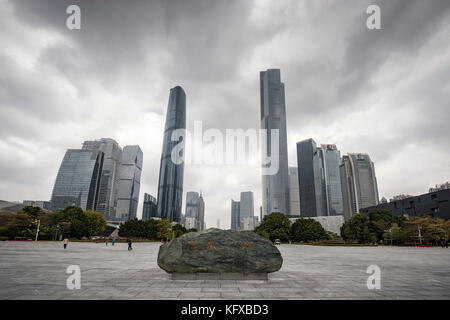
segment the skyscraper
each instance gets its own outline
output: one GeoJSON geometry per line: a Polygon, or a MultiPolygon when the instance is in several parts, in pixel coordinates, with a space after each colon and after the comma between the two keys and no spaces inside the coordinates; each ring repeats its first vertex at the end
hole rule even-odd
{"type": "Polygon", "coordinates": [[[181,216],[183,185],[184,163],[183,159],[184,157],[183,151],[174,154],[178,159],[172,159],[172,150],[179,144],[185,142],[183,137],[177,136],[174,142],[172,139],[172,133],[178,129],[186,130],[186,96],[184,90],[179,86],[170,89],[170,93],[165,125],[158,186],[157,209],[159,218],[167,218],[169,221],[181,223],[181,216]]]}
{"type": "Polygon", "coordinates": [[[195,192],[190,191],[186,193],[186,201],[185,216],[187,220],[188,216],[190,224],[194,224],[198,232],[204,230],[204,202],[202,194],[195,192]]]}
{"type": "Polygon", "coordinates": [[[205,213],[205,203],[203,197],[201,192],[198,201],[199,212],[198,227],[198,231],[201,231],[205,229],[204,215],[205,213]]]}
{"type": "Polygon", "coordinates": [[[96,210],[99,195],[100,181],[104,158],[104,153],[101,151],[92,151],[76,149],[68,149],[63,159],[57,175],[52,194],[51,201],[51,210],[62,210],[69,206],[76,206],[80,207],[84,210],[96,210]]]}
{"type": "Polygon", "coordinates": [[[253,192],[249,191],[245,192],[241,192],[240,195],[240,222],[241,226],[243,224],[242,230],[253,230],[254,228],[254,201],[253,192]]]}
{"type": "Polygon", "coordinates": [[[299,190],[298,169],[297,167],[289,167],[289,193],[290,191],[289,198],[290,202],[289,209],[289,215],[292,216],[300,216],[300,205],[299,190]]]}
{"type": "Polygon", "coordinates": [[[118,221],[127,221],[136,218],[139,198],[140,182],[143,160],[143,153],[138,145],[130,145],[123,148],[121,165],[120,170],[120,179],[118,187],[118,195],[116,219],[118,221]]]}
{"type": "Polygon", "coordinates": [[[340,175],[343,198],[344,219],[349,219],[354,213],[358,213],[363,208],[378,205],[379,202],[377,182],[375,172],[374,165],[368,154],[364,154],[348,153],[348,155],[344,155],[340,167],[340,175]]]}
{"type": "Polygon", "coordinates": [[[143,211],[142,214],[142,220],[145,221],[149,220],[149,219],[157,217],[157,203],[156,198],[150,195],[151,194],[144,193],[143,211]]]}
{"type": "Polygon", "coordinates": [[[321,175],[323,184],[322,188],[323,208],[328,216],[343,215],[343,201],[342,197],[340,173],[339,167],[341,162],[340,153],[335,144],[330,144],[324,145],[323,143],[319,149],[320,167],[322,171],[321,175]]]}
{"type": "MultiPolygon", "coordinates": [[[[278,172],[272,175],[262,174],[262,190],[263,216],[268,215],[273,212],[280,212],[284,214],[288,214],[289,202],[288,160],[287,149],[286,115],[284,83],[280,82],[280,69],[269,69],[260,73],[260,93],[261,115],[261,129],[266,129],[266,144],[267,154],[270,154],[273,141],[271,141],[271,130],[275,129],[279,130],[279,141],[277,141],[279,146],[279,157],[272,160],[271,166],[278,166],[278,172]]],[[[263,161],[263,167],[268,167],[266,166],[263,161]]]]}
{"type": "Polygon", "coordinates": [[[298,171],[299,187],[300,207],[301,217],[313,217],[326,215],[326,213],[323,209],[322,186],[322,180],[320,166],[320,161],[316,143],[313,139],[308,139],[297,143],[297,155],[298,171]]]}
{"type": "Polygon", "coordinates": [[[238,201],[231,200],[231,230],[239,230],[240,228],[240,202],[238,201]]]}
{"type": "Polygon", "coordinates": [[[117,205],[117,194],[120,177],[120,165],[122,158],[122,150],[118,143],[114,139],[106,138],[99,139],[101,140],[85,141],[84,142],[81,150],[100,151],[104,152],[104,157],[103,168],[101,172],[101,176],[98,201],[97,207],[97,211],[103,214],[106,220],[115,220],[117,205]]]}

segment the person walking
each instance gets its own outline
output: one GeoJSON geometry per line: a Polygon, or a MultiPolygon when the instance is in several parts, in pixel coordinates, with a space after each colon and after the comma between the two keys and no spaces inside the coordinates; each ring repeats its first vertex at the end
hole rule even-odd
{"type": "Polygon", "coordinates": [[[107,247],[108,245],[108,239],[107,237],[105,243],[107,247]]]}
{"type": "Polygon", "coordinates": [[[66,238],[63,240],[63,244],[65,250],[66,249],[69,241],[68,238],[66,238]]]}
{"type": "Polygon", "coordinates": [[[132,240],[131,239],[127,239],[128,247],[129,252],[131,249],[132,251],[132,240]]]}

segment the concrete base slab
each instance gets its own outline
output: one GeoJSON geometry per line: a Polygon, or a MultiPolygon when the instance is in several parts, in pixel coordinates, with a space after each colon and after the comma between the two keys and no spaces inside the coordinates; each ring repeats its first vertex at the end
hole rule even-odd
{"type": "Polygon", "coordinates": [[[261,280],[268,281],[268,273],[171,273],[171,280],[261,280]]]}

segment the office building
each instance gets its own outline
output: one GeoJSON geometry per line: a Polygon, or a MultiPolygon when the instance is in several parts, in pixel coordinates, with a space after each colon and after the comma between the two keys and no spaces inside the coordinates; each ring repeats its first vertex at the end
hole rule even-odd
{"type": "Polygon", "coordinates": [[[182,151],[173,155],[176,159],[172,159],[172,152],[179,143],[184,143],[184,137],[180,137],[175,141],[172,140],[172,135],[175,130],[186,129],[186,96],[184,90],[179,86],[171,88],[166,117],[162,151],[158,186],[157,207],[158,216],[162,218],[166,218],[171,222],[175,222],[180,223],[181,217],[183,186],[184,164],[184,155],[182,151]]]}
{"type": "Polygon", "coordinates": [[[262,147],[263,151],[262,167],[263,165],[262,187],[263,216],[268,215],[273,212],[280,212],[284,214],[288,214],[289,204],[288,156],[287,149],[286,115],[284,83],[281,82],[279,69],[269,69],[260,73],[260,96],[261,118],[261,129],[266,130],[266,142],[262,147]],[[272,145],[278,143],[278,148],[279,156],[272,159],[270,164],[265,164],[265,160],[264,154],[271,155],[272,145]],[[278,167],[278,171],[274,174],[264,174],[264,168],[271,167],[278,167]],[[278,130],[279,137],[278,141],[271,141],[271,130],[278,130]]]}
{"type": "Polygon", "coordinates": [[[321,175],[322,187],[322,208],[324,211],[324,215],[330,216],[343,215],[343,202],[341,186],[340,172],[339,168],[341,161],[340,153],[335,144],[322,144],[320,148],[318,149],[319,153],[321,175]]]}
{"type": "Polygon", "coordinates": [[[421,217],[428,216],[433,218],[450,219],[450,189],[444,189],[431,192],[426,194],[422,194],[418,196],[412,196],[404,199],[394,200],[387,203],[383,203],[365,208],[360,209],[360,213],[368,213],[375,209],[386,209],[399,216],[414,217],[421,217]]]}
{"type": "Polygon", "coordinates": [[[300,216],[300,206],[299,187],[298,172],[298,168],[296,167],[289,167],[289,204],[290,202],[289,209],[289,215],[292,216],[300,216]]]}
{"type": "Polygon", "coordinates": [[[238,201],[231,200],[231,230],[239,230],[240,228],[240,202],[238,201]]]}
{"type": "Polygon", "coordinates": [[[137,217],[137,210],[139,198],[140,182],[143,160],[143,153],[138,145],[130,145],[123,148],[121,165],[120,168],[120,179],[118,187],[118,191],[117,210],[115,220],[118,221],[125,221],[133,219],[137,217]]]}
{"type": "Polygon", "coordinates": [[[301,216],[305,217],[326,216],[326,210],[324,210],[323,205],[324,200],[322,195],[323,191],[323,181],[321,173],[321,163],[316,143],[313,139],[308,139],[297,143],[297,157],[298,171],[300,208],[301,216]]]}
{"type": "Polygon", "coordinates": [[[344,217],[346,220],[356,213],[360,212],[360,209],[378,205],[379,201],[377,183],[374,165],[369,156],[370,155],[359,153],[349,153],[348,155],[344,155],[340,167],[340,173],[343,201],[343,209],[344,217]]]}
{"type": "Polygon", "coordinates": [[[157,203],[156,198],[149,194],[145,193],[144,194],[144,198],[142,216],[142,221],[146,221],[152,218],[156,218],[157,216],[157,203]]]}
{"type": "Polygon", "coordinates": [[[68,149],[62,161],[57,175],[52,193],[51,202],[51,210],[55,211],[62,210],[69,206],[77,206],[85,210],[96,210],[98,200],[100,185],[100,181],[104,158],[104,153],[98,150],[94,151],[75,149],[68,149]]]}
{"type": "Polygon", "coordinates": [[[254,230],[255,227],[254,222],[254,217],[250,217],[246,216],[242,218],[241,219],[240,230],[254,230]]]}
{"type": "MultiPolygon", "coordinates": [[[[204,230],[204,202],[202,194],[200,193],[190,191],[186,193],[186,202],[185,215],[185,219],[189,218],[195,218],[195,225],[193,228],[197,229],[198,232],[204,230]]],[[[193,219],[189,219],[189,223],[192,224],[194,220],[193,219]]]]}
{"type": "Polygon", "coordinates": [[[99,139],[101,140],[85,141],[82,146],[82,150],[97,151],[102,151],[104,154],[104,160],[101,175],[97,207],[97,211],[103,214],[106,220],[112,221],[116,220],[117,198],[118,186],[120,178],[120,166],[122,159],[122,149],[114,139],[106,138],[99,139]]]}

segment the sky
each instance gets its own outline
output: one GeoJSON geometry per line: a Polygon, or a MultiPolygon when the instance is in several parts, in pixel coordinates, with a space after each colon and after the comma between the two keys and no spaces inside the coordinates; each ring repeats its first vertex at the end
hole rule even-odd
{"type": "MultiPolygon", "coordinates": [[[[349,152],[368,153],[375,165],[380,196],[388,198],[398,194],[425,194],[429,187],[450,180],[450,2],[446,0],[360,0],[308,0],[176,0],[126,1],[0,0],[0,199],[14,201],[29,199],[49,201],[58,169],[67,148],[80,148],[83,141],[107,137],[115,139],[120,145],[139,144],[144,154],[138,217],[141,213],[144,192],[156,196],[164,125],[170,88],[181,85],[187,96],[187,128],[191,133],[194,121],[202,121],[203,129],[260,129],[259,72],[271,68],[279,68],[285,85],[289,166],[296,166],[296,142],[310,138],[321,144],[335,143],[342,154],[349,152]],[[66,8],[73,3],[81,8],[81,30],[71,30],[66,27],[66,8]],[[366,8],[373,3],[381,8],[381,30],[368,30],[366,8]]],[[[205,220],[207,227],[215,226],[219,218],[223,229],[230,226],[231,199],[239,200],[240,191],[254,191],[256,215],[261,204],[261,179],[259,166],[254,164],[230,165],[185,165],[184,191],[202,191],[205,202],[205,220]]]]}

